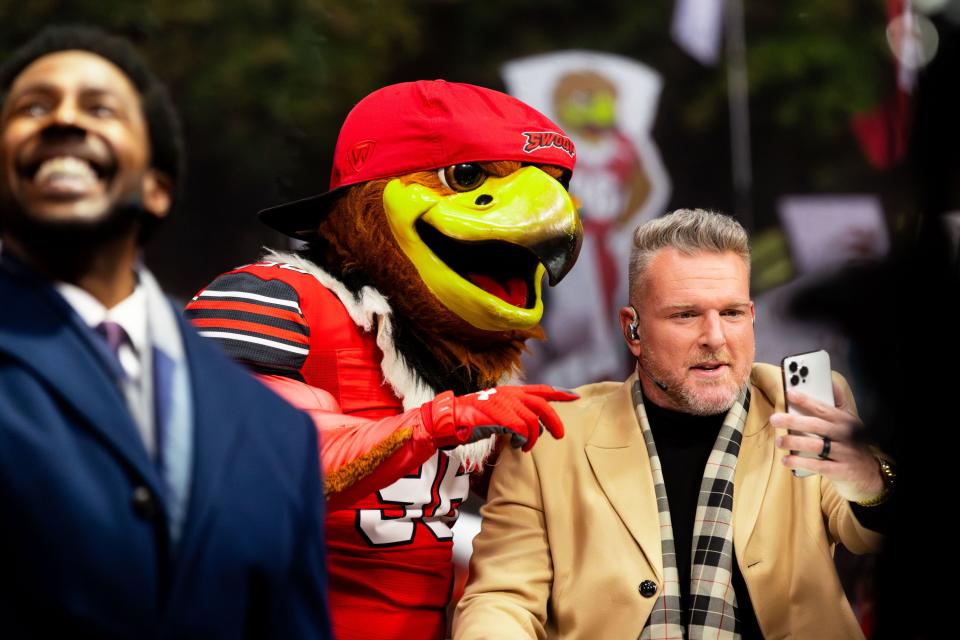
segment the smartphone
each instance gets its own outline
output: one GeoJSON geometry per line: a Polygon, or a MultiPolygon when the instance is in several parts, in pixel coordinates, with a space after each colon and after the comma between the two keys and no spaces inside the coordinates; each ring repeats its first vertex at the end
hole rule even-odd
{"type": "MultiPolygon", "coordinates": [[[[783,384],[784,382],[786,413],[794,415],[806,415],[798,409],[791,407],[786,399],[786,391],[791,390],[802,393],[818,401],[834,406],[834,402],[829,354],[824,350],[786,356],[782,362],[783,384]]],[[[787,430],[792,435],[800,435],[822,440],[821,436],[793,430],[787,430]]],[[[817,453],[791,451],[792,454],[808,458],[818,458],[817,453]]],[[[798,477],[806,477],[815,474],[809,471],[794,469],[793,474],[798,477]]]]}

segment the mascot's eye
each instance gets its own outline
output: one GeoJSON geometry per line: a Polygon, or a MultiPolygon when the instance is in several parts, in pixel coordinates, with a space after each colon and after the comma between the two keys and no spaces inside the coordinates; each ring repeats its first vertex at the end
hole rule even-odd
{"type": "Polygon", "coordinates": [[[473,190],[479,187],[485,181],[487,174],[481,166],[475,163],[463,163],[446,167],[438,172],[441,181],[444,185],[452,190],[459,192],[464,192],[473,190]]]}

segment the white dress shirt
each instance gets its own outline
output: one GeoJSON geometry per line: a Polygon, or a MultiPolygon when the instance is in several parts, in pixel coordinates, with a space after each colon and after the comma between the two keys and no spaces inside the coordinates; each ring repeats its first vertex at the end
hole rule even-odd
{"type": "Polygon", "coordinates": [[[152,357],[148,325],[147,296],[139,281],[132,293],[118,304],[109,309],[86,290],[66,282],[57,282],[54,287],[86,324],[93,330],[104,321],[115,322],[123,328],[128,339],[123,341],[118,350],[118,358],[127,378],[123,384],[124,396],[148,452],[153,458],[156,454],[152,370],[152,357]]]}

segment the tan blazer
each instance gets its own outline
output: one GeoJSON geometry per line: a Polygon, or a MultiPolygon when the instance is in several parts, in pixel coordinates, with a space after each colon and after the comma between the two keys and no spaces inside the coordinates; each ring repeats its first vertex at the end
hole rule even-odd
{"type": "MultiPolygon", "coordinates": [[[[506,450],[494,470],[480,535],[475,539],[470,579],[454,620],[454,638],[638,638],[657,598],[640,595],[639,586],[645,580],[656,582],[658,594],[664,580],[657,508],[648,455],[631,400],[632,377],[624,383],[600,383],[579,388],[580,400],[555,404],[567,431],[562,441],[542,437],[530,455],[506,450]]],[[[863,637],[835,571],[832,555],[835,541],[858,553],[876,550],[881,536],[860,526],[846,503],[820,475],[797,479],[778,460],[785,454],[774,447],[775,431],[768,418],[784,407],[780,368],[757,363],[751,375],[752,395],[735,476],[733,531],[737,562],[746,582],[760,627],[766,638],[831,639],[863,637]]],[[[847,384],[835,374],[848,396],[847,384]]]]}

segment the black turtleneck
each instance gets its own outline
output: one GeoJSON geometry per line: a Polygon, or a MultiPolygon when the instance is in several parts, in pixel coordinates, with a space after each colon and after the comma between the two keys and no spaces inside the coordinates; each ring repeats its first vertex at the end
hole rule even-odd
{"type": "MultiPolygon", "coordinates": [[[[690,573],[692,537],[699,493],[705,467],[725,417],[725,413],[711,416],[697,416],[661,408],[645,397],[644,404],[655,442],[663,473],[674,537],[681,598],[685,626],[689,607],[690,573]]],[[[734,554],[732,561],[732,583],[737,599],[741,629],[741,637],[745,640],[762,638],[750,597],[734,554]]]]}

